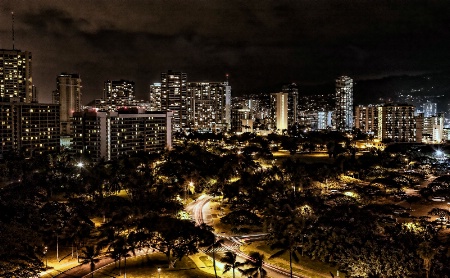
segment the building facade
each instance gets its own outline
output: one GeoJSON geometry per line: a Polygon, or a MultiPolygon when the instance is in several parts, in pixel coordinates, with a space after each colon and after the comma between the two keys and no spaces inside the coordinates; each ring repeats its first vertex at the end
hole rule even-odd
{"type": "Polygon", "coordinates": [[[282,86],[282,91],[283,93],[287,93],[288,98],[287,99],[287,112],[288,126],[290,127],[292,126],[299,121],[299,116],[297,111],[298,107],[298,86],[294,83],[293,83],[286,85],[282,86]]]}
{"type": "Polygon", "coordinates": [[[273,108],[273,118],[276,128],[277,131],[282,132],[288,129],[288,97],[289,99],[288,93],[278,92],[280,93],[275,93],[271,95],[271,105],[273,108]]]}
{"type": "Polygon", "coordinates": [[[249,129],[248,124],[249,123],[251,123],[253,129],[253,121],[251,115],[251,110],[247,107],[240,107],[238,108],[233,108],[232,111],[232,116],[231,131],[236,132],[244,132],[249,129]]]}
{"type": "Polygon", "coordinates": [[[228,82],[187,82],[187,89],[186,107],[187,117],[187,127],[198,130],[206,130],[213,131],[230,129],[231,123],[230,118],[231,114],[229,110],[231,107],[230,103],[231,97],[231,86],[228,85],[228,82]]]}
{"type": "Polygon", "coordinates": [[[353,81],[350,77],[342,76],[336,79],[335,106],[335,125],[336,129],[342,131],[347,130],[351,130],[353,127],[353,81]]]}
{"type": "Polygon", "coordinates": [[[425,118],[435,116],[437,115],[437,103],[431,102],[425,102],[427,103],[423,103],[423,113],[425,118]]]}
{"type": "Polygon", "coordinates": [[[170,71],[161,73],[161,111],[173,111],[173,125],[174,129],[184,129],[187,125],[186,97],[187,91],[187,74],[182,72],[176,72],[170,71]]]}
{"type": "Polygon", "coordinates": [[[379,105],[369,105],[365,106],[363,105],[359,105],[355,107],[355,113],[354,118],[355,128],[359,129],[361,132],[369,134],[376,135],[378,128],[378,109],[379,105]]]}
{"type": "Polygon", "coordinates": [[[0,102],[9,102],[13,99],[19,99],[19,102],[32,103],[33,101],[32,67],[32,56],[31,52],[25,51],[0,49],[0,102]]]}
{"type": "Polygon", "coordinates": [[[55,104],[59,104],[61,108],[60,109],[60,131],[62,136],[68,136],[72,134],[71,127],[71,120],[73,113],[81,111],[82,107],[81,77],[77,74],[72,74],[62,73],[57,77],[56,81],[57,89],[53,92],[52,101],[55,104]]]}
{"type": "Polygon", "coordinates": [[[75,113],[73,119],[74,136],[73,139],[73,149],[75,153],[89,156],[92,160],[97,161],[103,158],[107,160],[115,159],[142,151],[151,153],[164,151],[163,150],[172,148],[172,112],[155,112],[147,111],[135,107],[131,107],[126,109],[120,109],[116,111],[101,112],[94,110],[79,112],[75,113]]]}
{"type": "Polygon", "coordinates": [[[420,124],[416,126],[416,119],[414,115],[415,108],[413,105],[403,104],[385,104],[385,105],[378,107],[378,139],[391,142],[421,142],[421,132],[420,124]]]}
{"type": "Polygon", "coordinates": [[[135,100],[135,82],[126,80],[120,80],[112,81],[108,80],[104,82],[103,97],[107,110],[113,110],[118,107],[133,105],[135,100]]]}
{"type": "Polygon", "coordinates": [[[424,117],[424,115],[425,114],[417,116],[423,118],[421,122],[422,122],[422,142],[425,143],[429,143],[436,144],[441,143],[445,140],[443,132],[444,128],[444,113],[437,113],[433,115],[428,117],[424,117]]]}
{"type": "Polygon", "coordinates": [[[20,153],[27,157],[46,153],[59,151],[60,139],[60,118],[59,120],[60,108],[58,104],[49,104],[29,103],[19,102],[19,97],[8,102],[0,102],[0,142],[1,151],[15,151],[20,153]]]}
{"type": "Polygon", "coordinates": [[[161,98],[161,83],[155,83],[150,85],[149,100],[150,108],[149,106],[150,111],[162,111],[161,98]]]}

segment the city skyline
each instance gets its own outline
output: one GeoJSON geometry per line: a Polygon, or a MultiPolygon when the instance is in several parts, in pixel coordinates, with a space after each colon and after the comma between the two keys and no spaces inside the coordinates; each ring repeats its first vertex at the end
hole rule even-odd
{"type": "Polygon", "coordinates": [[[62,72],[78,73],[83,81],[83,104],[102,97],[103,84],[107,80],[127,79],[136,82],[136,98],[148,99],[149,85],[159,81],[160,73],[169,70],[187,72],[188,81],[225,81],[227,73],[234,94],[254,93],[275,88],[279,85],[295,82],[300,86],[330,82],[340,75],[347,75],[355,79],[368,79],[392,75],[434,72],[450,68],[450,54],[447,50],[450,45],[448,10],[450,5],[444,1],[407,1],[357,1],[226,1],[156,1],[152,2],[142,1],[40,1],[1,1],[0,49],[12,49],[11,14],[14,10],[15,49],[33,52],[33,83],[38,88],[40,102],[51,102],[52,91],[56,89],[56,77],[62,72]]]}

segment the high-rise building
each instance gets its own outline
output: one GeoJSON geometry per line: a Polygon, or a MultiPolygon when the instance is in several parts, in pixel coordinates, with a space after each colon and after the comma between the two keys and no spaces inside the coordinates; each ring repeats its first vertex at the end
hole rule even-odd
{"type": "Polygon", "coordinates": [[[30,157],[35,155],[59,151],[60,139],[60,127],[59,118],[60,106],[56,104],[45,104],[20,102],[18,98],[13,98],[8,102],[0,102],[0,151],[16,151],[22,154],[26,157],[30,157]]]}
{"type": "Polygon", "coordinates": [[[361,132],[369,134],[377,134],[378,126],[378,105],[369,105],[365,106],[363,105],[359,105],[355,107],[355,114],[354,118],[355,126],[358,130],[359,128],[361,132]]]}
{"type": "Polygon", "coordinates": [[[155,83],[151,85],[150,86],[149,100],[150,106],[150,111],[162,111],[161,100],[161,83],[155,83]]]}
{"type": "Polygon", "coordinates": [[[31,52],[16,50],[8,50],[0,49],[0,101],[5,102],[10,102],[11,99],[16,98],[21,102],[31,103],[33,99],[32,72],[32,56],[31,52]]]}
{"type": "Polygon", "coordinates": [[[272,96],[271,101],[271,105],[273,108],[273,118],[276,128],[279,132],[283,132],[283,130],[287,130],[288,128],[288,97],[289,99],[288,93],[278,92],[280,93],[274,93],[270,96],[272,96]]]}
{"type": "Polygon", "coordinates": [[[335,109],[335,125],[337,130],[351,130],[353,127],[353,81],[350,77],[344,76],[340,76],[336,81],[336,92],[335,96],[336,100],[335,109]]]}
{"type": "Polygon", "coordinates": [[[231,122],[229,118],[231,105],[227,104],[227,99],[231,100],[231,86],[229,86],[227,82],[188,82],[187,85],[186,110],[187,116],[187,127],[199,130],[227,130],[230,128],[231,122]]]}
{"type": "Polygon", "coordinates": [[[387,104],[378,107],[378,139],[385,141],[398,142],[421,142],[422,140],[420,135],[422,132],[420,125],[416,123],[416,119],[414,116],[415,107],[413,105],[405,104],[394,104],[387,104]]]}
{"type": "Polygon", "coordinates": [[[186,103],[187,83],[187,74],[182,72],[177,72],[170,71],[161,73],[161,107],[162,111],[173,111],[173,123],[174,129],[182,129],[186,127],[187,123],[186,103]]]}
{"type": "Polygon", "coordinates": [[[83,154],[89,156],[92,160],[97,161],[103,158],[107,160],[120,158],[121,156],[134,154],[142,151],[151,153],[156,152],[160,152],[167,148],[170,149],[172,145],[172,126],[171,122],[173,114],[172,112],[157,112],[145,111],[136,107],[128,107],[117,111],[101,112],[94,110],[74,113],[73,120],[73,127],[74,131],[73,146],[74,151],[78,154],[83,154]]]}
{"type": "Polygon", "coordinates": [[[444,142],[443,128],[444,130],[444,113],[438,113],[428,117],[424,117],[424,113],[423,115],[419,115],[418,117],[423,117],[422,121],[420,122],[423,124],[422,129],[422,142],[425,143],[442,143],[443,140],[444,142]]]}
{"type": "Polygon", "coordinates": [[[56,81],[57,85],[57,89],[53,93],[52,99],[54,104],[58,104],[61,106],[60,117],[60,128],[61,134],[67,136],[72,134],[71,127],[71,120],[73,113],[81,111],[82,107],[81,79],[78,74],[72,74],[62,73],[57,77],[56,81]]]}
{"type": "Polygon", "coordinates": [[[293,124],[298,123],[298,114],[297,110],[298,104],[298,86],[294,83],[293,83],[286,85],[282,86],[282,91],[283,93],[287,93],[288,98],[287,101],[287,106],[288,112],[287,110],[288,125],[289,127],[295,125],[293,124]]]}
{"type": "Polygon", "coordinates": [[[234,132],[245,132],[249,130],[250,122],[253,128],[253,122],[251,119],[251,111],[249,108],[245,107],[241,107],[239,108],[233,108],[232,111],[232,117],[231,130],[234,132]]]}
{"type": "Polygon", "coordinates": [[[103,98],[105,102],[108,107],[108,110],[113,110],[117,107],[126,106],[132,105],[135,98],[135,82],[126,80],[120,80],[112,81],[108,80],[104,82],[103,98]]]}
{"type": "Polygon", "coordinates": [[[425,118],[438,115],[437,114],[437,103],[427,102],[425,103],[423,103],[423,113],[425,118]]]}
{"type": "Polygon", "coordinates": [[[331,125],[331,116],[332,112],[330,111],[318,111],[317,114],[317,129],[320,130],[324,130],[330,127],[331,125]]]}

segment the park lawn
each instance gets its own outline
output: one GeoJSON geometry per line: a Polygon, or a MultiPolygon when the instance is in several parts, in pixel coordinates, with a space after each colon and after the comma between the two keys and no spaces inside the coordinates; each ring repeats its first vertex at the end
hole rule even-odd
{"type": "MultiPolygon", "coordinates": [[[[127,267],[126,274],[128,278],[147,278],[151,277],[158,278],[189,278],[200,277],[211,278],[215,275],[211,275],[198,269],[194,262],[190,258],[186,257],[176,263],[175,268],[169,269],[167,266],[167,259],[164,254],[158,253],[141,256],[128,258],[127,261],[127,267]],[[158,276],[157,268],[162,268],[158,276]]],[[[119,277],[118,263],[113,264],[94,273],[94,278],[104,278],[119,277]]],[[[124,276],[124,262],[122,259],[121,266],[122,270],[120,275],[124,276]]]]}
{"type": "MultiPolygon", "coordinates": [[[[308,277],[314,278],[318,278],[331,277],[330,272],[336,276],[337,272],[337,268],[333,267],[330,265],[316,260],[312,260],[306,256],[302,256],[304,257],[299,257],[300,260],[298,264],[293,260],[293,272],[304,275],[308,277]]],[[[272,254],[276,253],[277,250],[271,250],[269,246],[261,242],[254,242],[246,246],[241,247],[241,252],[242,251],[248,254],[253,251],[261,253],[265,256],[267,262],[281,267],[289,271],[289,255],[290,254],[286,253],[282,256],[278,258],[268,259],[272,254]]]]}

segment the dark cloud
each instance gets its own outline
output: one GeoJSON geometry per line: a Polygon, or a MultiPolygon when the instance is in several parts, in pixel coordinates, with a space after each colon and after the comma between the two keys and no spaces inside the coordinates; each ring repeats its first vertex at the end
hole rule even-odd
{"type": "Polygon", "coordinates": [[[0,4],[0,48],[11,48],[10,13],[13,9],[16,16],[16,48],[33,51],[33,78],[40,91],[41,99],[49,101],[51,91],[55,89],[55,77],[62,72],[76,72],[82,75],[85,102],[102,95],[103,82],[108,79],[126,79],[135,80],[139,97],[146,98],[149,84],[159,81],[160,73],[169,69],[186,71],[190,81],[211,80],[222,80],[228,72],[234,93],[241,94],[266,90],[276,84],[294,81],[307,84],[327,82],[344,73],[357,78],[449,69],[450,65],[450,18],[450,3],[446,1],[396,1],[342,0],[267,1],[163,0],[156,1],[118,0],[89,0],[69,1],[61,0],[13,1],[3,0],[0,4]]]}

